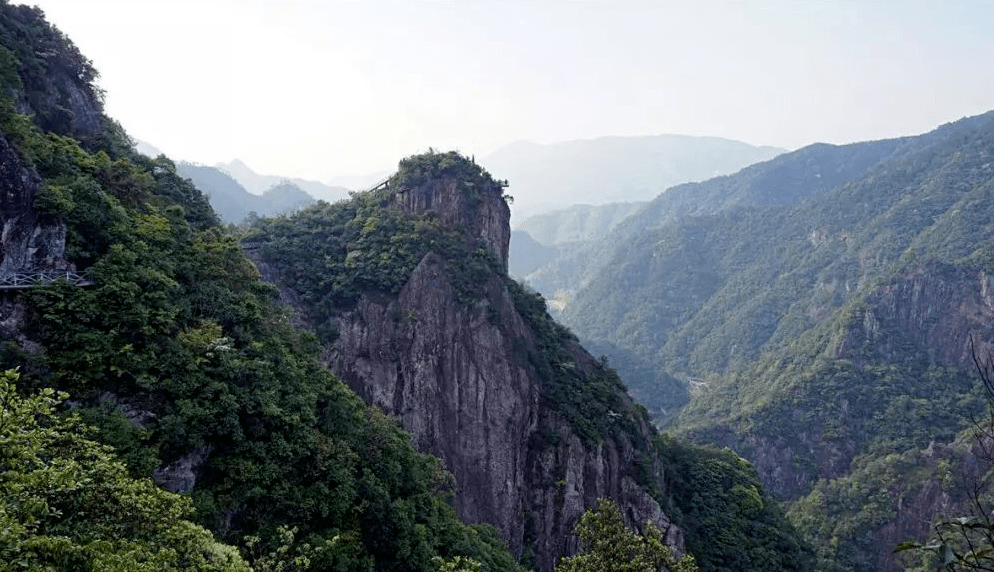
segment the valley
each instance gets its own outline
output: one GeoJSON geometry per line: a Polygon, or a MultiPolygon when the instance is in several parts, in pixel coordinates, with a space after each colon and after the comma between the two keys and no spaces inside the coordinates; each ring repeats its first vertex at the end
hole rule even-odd
{"type": "Polygon", "coordinates": [[[40,9],[0,1],[0,559],[0,570],[534,572],[877,572],[984,569],[994,550],[994,528],[987,519],[994,496],[994,408],[994,111],[958,119],[924,133],[849,144],[816,143],[792,151],[719,138],[672,135],[589,138],[549,144],[513,143],[484,156],[432,149],[403,156],[375,187],[358,192],[306,178],[260,175],[238,160],[212,166],[175,161],[135,140],[107,112],[96,68],[40,9]]]}

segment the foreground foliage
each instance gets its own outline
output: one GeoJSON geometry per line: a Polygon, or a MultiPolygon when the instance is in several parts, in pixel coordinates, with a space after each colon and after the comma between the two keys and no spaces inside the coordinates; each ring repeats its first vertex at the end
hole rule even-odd
{"type": "Polygon", "coordinates": [[[645,523],[643,532],[639,533],[628,528],[620,510],[611,499],[600,499],[596,510],[587,510],[575,528],[581,543],[581,552],[575,556],[562,559],[556,567],[556,572],[658,572],[663,569],[672,572],[699,572],[693,556],[687,555],[677,558],[665,541],[665,533],[650,522],[645,523]]]}
{"type": "Polygon", "coordinates": [[[24,398],[16,390],[18,375],[10,369],[0,374],[0,504],[0,571],[82,570],[153,571],[191,570],[225,572],[249,572],[249,567],[234,548],[215,541],[210,532],[190,521],[194,509],[187,498],[158,489],[148,478],[133,479],[110,448],[91,440],[92,432],[77,415],[59,416],[55,411],[66,396],[48,389],[24,398]]]}

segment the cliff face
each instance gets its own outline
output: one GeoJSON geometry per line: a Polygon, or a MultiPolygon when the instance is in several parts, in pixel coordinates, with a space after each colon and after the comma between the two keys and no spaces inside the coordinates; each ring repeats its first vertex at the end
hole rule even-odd
{"type": "MultiPolygon", "coordinates": [[[[26,6],[6,6],[0,18],[0,97],[10,100],[0,102],[0,112],[4,126],[0,133],[0,278],[23,272],[70,269],[70,265],[64,256],[67,228],[59,218],[38,212],[34,204],[43,181],[34,168],[23,161],[11,142],[10,133],[5,132],[7,123],[12,120],[13,111],[31,116],[35,124],[43,130],[91,141],[97,139],[104,126],[102,103],[93,83],[97,72],[64,35],[48,25],[39,9],[26,6]]],[[[0,300],[0,334],[11,337],[18,337],[23,309],[11,297],[0,300]]]]}
{"type": "MultiPolygon", "coordinates": [[[[596,447],[584,445],[561,416],[543,406],[534,374],[514,356],[534,340],[498,278],[481,285],[492,310],[469,311],[456,301],[444,262],[431,254],[422,261],[396,301],[363,298],[356,309],[340,317],[340,337],[327,354],[328,366],[368,401],[399,417],[420,450],[439,456],[456,478],[455,508],[466,522],[494,524],[517,555],[533,542],[537,569],[550,571],[557,556],[577,549],[570,532],[581,514],[601,496],[617,499],[633,523],[651,520],[666,530],[671,525],[657,503],[625,473],[635,454],[633,443],[607,438],[596,447]],[[549,435],[555,435],[556,444],[546,442],[549,435]]],[[[576,360],[593,360],[577,351],[576,360]]],[[[671,528],[675,545],[680,538],[671,528]]]]}
{"type": "MultiPolygon", "coordinates": [[[[471,305],[459,300],[450,262],[431,252],[420,261],[398,295],[363,293],[353,308],[337,316],[338,337],[325,354],[326,365],[369,402],[398,417],[420,449],[441,458],[456,480],[455,509],[463,521],[493,524],[517,556],[531,554],[536,570],[551,571],[557,558],[579,548],[571,532],[582,513],[602,497],[615,498],[631,523],[641,525],[650,520],[668,532],[670,542],[682,551],[682,536],[650,495],[635,481],[635,464],[650,435],[650,427],[639,416],[634,433],[613,432],[595,444],[581,438],[570,423],[543,397],[543,380],[527,356],[544,351],[537,346],[536,335],[519,312],[502,276],[494,272],[474,286],[479,298],[471,305]]],[[[414,214],[433,212],[441,225],[459,229],[467,240],[491,251],[506,268],[510,214],[498,188],[468,195],[454,180],[443,178],[395,191],[387,205],[414,214]]],[[[591,369],[602,366],[574,342],[568,349],[570,368],[591,369]]],[[[622,396],[628,414],[637,410],[630,398],[622,396]]],[[[269,265],[266,276],[276,280],[269,265]]]]}
{"type": "Polygon", "coordinates": [[[990,275],[978,269],[933,262],[920,265],[868,296],[861,322],[853,323],[836,348],[837,356],[850,359],[871,358],[893,361],[906,349],[902,345],[910,344],[927,351],[937,362],[969,369],[973,367],[973,343],[979,355],[986,355],[991,348],[990,324],[994,323],[994,292],[990,275]],[[874,356],[863,356],[860,348],[873,344],[874,356]],[[900,332],[904,336],[895,336],[893,332],[900,332]]]}
{"type": "Polygon", "coordinates": [[[485,246],[503,263],[506,271],[510,236],[510,210],[505,201],[501,199],[501,189],[495,185],[480,189],[473,193],[459,192],[457,179],[452,178],[431,180],[424,184],[413,188],[403,188],[394,193],[392,206],[410,214],[435,213],[443,226],[459,229],[485,246]]]}
{"type": "Polygon", "coordinates": [[[26,167],[4,136],[0,135],[0,222],[2,229],[0,240],[0,278],[23,271],[61,269],[67,266],[64,256],[66,233],[65,225],[56,218],[41,214],[34,207],[34,202],[42,181],[33,170],[26,167]]]}

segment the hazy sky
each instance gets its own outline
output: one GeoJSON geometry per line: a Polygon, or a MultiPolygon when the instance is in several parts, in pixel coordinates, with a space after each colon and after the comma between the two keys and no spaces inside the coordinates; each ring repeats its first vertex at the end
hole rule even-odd
{"type": "Polygon", "coordinates": [[[994,109],[994,2],[886,0],[876,2],[792,0],[782,2],[632,1],[561,1],[411,2],[282,0],[38,0],[49,19],[72,38],[100,71],[108,111],[134,136],[154,144],[172,157],[206,163],[240,158],[260,172],[318,178],[392,169],[401,157],[432,147],[480,156],[516,140],[552,142],[609,135],[691,134],[720,136],[752,143],[795,148],[817,141],[840,143],[919,133],[946,122],[994,109]]]}

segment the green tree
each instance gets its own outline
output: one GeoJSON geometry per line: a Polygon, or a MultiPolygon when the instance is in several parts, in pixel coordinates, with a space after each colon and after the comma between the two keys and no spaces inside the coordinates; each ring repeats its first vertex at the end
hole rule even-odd
{"type": "Polygon", "coordinates": [[[671,572],[699,572],[692,555],[687,554],[677,559],[671,547],[666,544],[664,532],[650,522],[646,523],[642,535],[628,528],[625,524],[621,511],[614,502],[608,499],[600,499],[596,511],[588,510],[582,517],[575,530],[581,541],[581,553],[575,556],[562,559],[556,568],[557,572],[658,572],[665,569],[671,572]]]}
{"type": "Polygon", "coordinates": [[[194,511],[188,499],[156,488],[149,479],[132,479],[111,449],[87,438],[89,431],[78,415],[58,416],[55,409],[67,396],[48,388],[28,398],[17,395],[18,374],[11,369],[0,374],[0,491],[0,571],[99,570],[127,572],[179,571],[248,572],[250,568],[234,548],[216,541],[210,532],[187,520],[194,511]]]}

